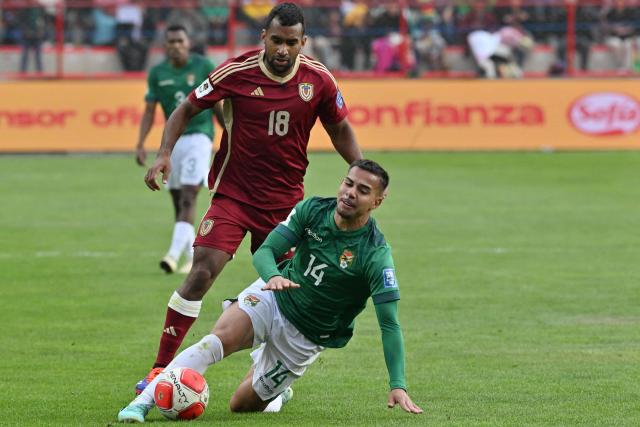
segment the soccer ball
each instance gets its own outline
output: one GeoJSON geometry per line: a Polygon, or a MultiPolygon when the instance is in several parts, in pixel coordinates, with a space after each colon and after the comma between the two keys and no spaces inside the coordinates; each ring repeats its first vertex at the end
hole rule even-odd
{"type": "Polygon", "coordinates": [[[209,389],[205,379],[196,371],[190,368],[178,367],[162,373],[154,391],[154,398],[156,405],[162,414],[167,418],[173,420],[191,420],[197,418],[204,412],[209,400],[209,389]]]}

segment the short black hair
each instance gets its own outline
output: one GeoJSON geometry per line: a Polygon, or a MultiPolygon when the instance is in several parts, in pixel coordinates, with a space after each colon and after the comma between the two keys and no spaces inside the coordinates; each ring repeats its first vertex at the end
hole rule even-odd
{"type": "Polygon", "coordinates": [[[357,167],[373,174],[379,177],[382,188],[382,191],[386,190],[389,183],[389,176],[387,172],[376,162],[368,159],[361,159],[354,161],[350,164],[349,169],[350,170],[355,167],[357,167]]]}
{"type": "Polygon", "coordinates": [[[272,21],[277,17],[279,22],[283,26],[293,26],[301,22],[302,26],[303,34],[305,29],[304,18],[302,11],[296,4],[286,2],[279,4],[272,9],[266,19],[264,25],[264,30],[268,29],[272,21]]]}
{"type": "Polygon", "coordinates": [[[180,24],[172,24],[165,28],[165,37],[169,32],[173,32],[182,31],[189,36],[187,29],[184,25],[180,24]]]}

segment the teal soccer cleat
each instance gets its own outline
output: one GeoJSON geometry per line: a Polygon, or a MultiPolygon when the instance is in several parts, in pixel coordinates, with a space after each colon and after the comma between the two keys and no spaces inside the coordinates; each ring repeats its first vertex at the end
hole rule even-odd
{"type": "Polygon", "coordinates": [[[281,394],[282,398],[282,405],[284,405],[290,401],[293,397],[293,389],[290,387],[289,387],[281,394]]]}
{"type": "Polygon", "coordinates": [[[120,411],[118,415],[118,421],[125,423],[144,423],[145,417],[148,413],[152,407],[152,405],[139,404],[135,404],[131,403],[120,411]]]}

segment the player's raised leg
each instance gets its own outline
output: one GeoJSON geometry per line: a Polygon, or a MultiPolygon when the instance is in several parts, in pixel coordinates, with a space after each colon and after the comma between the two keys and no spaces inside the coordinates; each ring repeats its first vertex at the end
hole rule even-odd
{"type": "MultiPolygon", "coordinates": [[[[152,368],[164,368],[172,359],[189,329],[199,315],[202,299],[226,264],[235,252],[245,236],[247,229],[243,222],[247,222],[242,216],[244,209],[231,200],[223,197],[214,197],[208,211],[201,222],[196,236],[193,267],[183,283],[172,296],[169,302],[160,345],[155,362],[152,368]]],[[[136,388],[137,394],[147,385],[155,373],[151,372],[151,376],[140,381],[136,388]]]]}
{"type": "MultiPolygon", "coordinates": [[[[209,366],[220,361],[224,358],[237,351],[249,348],[253,345],[254,337],[252,322],[247,313],[239,309],[237,303],[233,303],[223,312],[210,334],[202,338],[199,342],[184,350],[165,367],[166,371],[178,367],[187,367],[195,370],[203,375],[209,366]]],[[[153,392],[160,378],[156,376],[129,405],[120,411],[117,419],[121,422],[143,422],[150,409],[154,406],[153,392]]]]}
{"type": "Polygon", "coordinates": [[[173,293],[168,304],[164,326],[156,359],[149,375],[136,384],[136,394],[140,393],[171,361],[191,326],[199,315],[202,303],[202,299],[231,256],[222,250],[199,246],[195,249],[193,266],[181,287],[173,293]]]}

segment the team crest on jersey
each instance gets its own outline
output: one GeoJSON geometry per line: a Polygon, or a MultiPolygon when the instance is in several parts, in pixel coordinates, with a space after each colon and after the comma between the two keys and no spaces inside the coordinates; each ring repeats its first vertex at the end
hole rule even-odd
{"type": "Polygon", "coordinates": [[[215,221],[211,219],[207,219],[202,222],[202,223],[200,227],[199,234],[203,237],[207,235],[211,230],[213,226],[214,222],[215,221]]]}
{"type": "Polygon", "coordinates": [[[341,268],[344,269],[351,266],[353,262],[354,258],[354,256],[352,252],[347,249],[345,249],[339,259],[341,268]]]}
{"type": "Polygon", "coordinates": [[[193,74],[188,74],[186,77],[186,79],[187,85],[192,86],[194,85],[195,81],[195,75],[193,74]]]}
{"type": "Polygon", "coordinates": [[[300,83],[299,86],[299,94],[302,100],[306,102],[309,102],[313,97],[314,93],[314,89],[313,84],[309,83],[300,83]]]}
{"type": "Polygon", "coordinates": [[[260,299],[256,296],[252,294],[248,294],[243,300],[243,303],[247,306],[255,307],[260,301],[260,299]]]}

